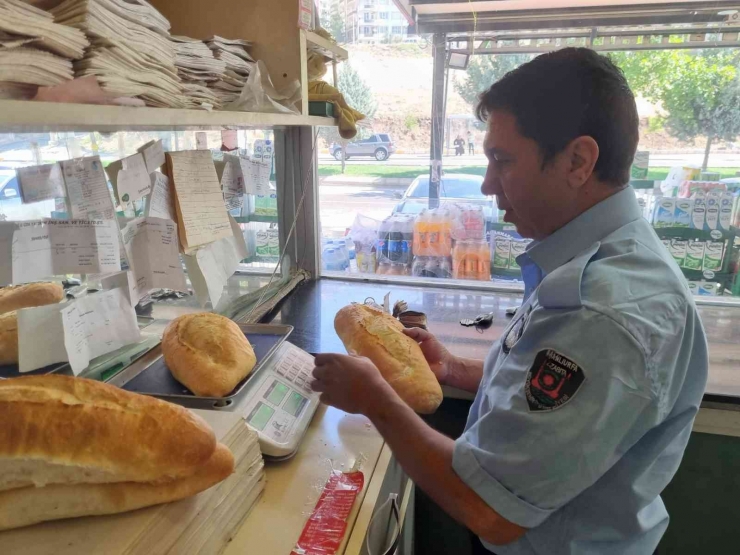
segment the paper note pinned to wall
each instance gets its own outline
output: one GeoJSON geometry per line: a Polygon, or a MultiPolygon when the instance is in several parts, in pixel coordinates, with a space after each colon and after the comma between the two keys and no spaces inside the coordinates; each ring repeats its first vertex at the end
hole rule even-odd
{"type": "Polygon", "coordinates": [[[183,255],[183,260],[186,266],[190,280],[197,298],[202,308],[210,300],[212,307],[216,310],[223,295],[223,290],[229,278],[233,275],[241,261],[249,256],[248,250],[240,227],[230,215],[229,217],[232,233],[230,237],[224,238],[198,249],[193,253],[183,255]]]}
{"type": "Polygon", "coordinates": [[[88,366],[90,361],[95,358],[136,342],[141,339],[134,309],[123,290],[117,288],[86,296],[76,300],[61,310],[65,345],[73,373],[77,375],[88,366]]]}
{"type": "Polygon", "coordinates": [[[16,172],[20,188],[21,199],[25,203],[31,203],[51,199],[61,198],[65,197],[64,183],[61,166],[57,163],[37,166],[33,166],[22,168],[18,168],[16,172]]]}
{"type": "Polygon", "coordinates": [[[84,158],[78,158],[61,162],[65,185],[72,218],[82,218],[115,220],[115,210],[101,162],[99,156],[93,156],[84,158]]]}
{"type": "Polygon", "coordinates": [[[64,340],[64,332],[60,312],[66,305],[65,302],[55,304],[18,310],[17,314],[18,328],[19,372],[24,373],[56,363],[68,361],[68,357],[64,340]],[[38,347],[43,344],[43,348],[38,347]]]}
{"type": "Polygon", "coordinates": [[[160,172],[155,172],[150,175],[152,186],[151,192],[147,203],[146,212],[146,217],[152,217],[168,219],[176,222],[176,217],[174,209],[169,178],[164,174],[160,172]]]}
{"type": "MultiPolygon", "coordinates": [[[[10,262],[12,283],[22,283],[50,277],[54,275],[73,274],[108,273],[121,270],[120,247],[117,222],[112,220],[46,220],[31,222],[2,222],[1,228],[13,227],[11,258],[0,262],[4,266],[10,262]]],[[[0,239],[8,234],[0,231],[0,239]]],[[[5,276],[8,271],[0,272],[5,276]]]]}
{"type": "Polygon", "coordinates": [[[167,288],[179,291],[187,291],[187,286],[179,256],[176,224],[170,220],[149,217],[136,219],[127,224],[121,232],[134,282],[133,286],[134,296],[131,303],[135,304],[152,289],[159,288],[167,288]]]}
{"type": "Polygon", "coordinates": [[[196,150],[208,150],[207,141],[207,136],[206,132],[195,132],[196,146],[196,150]]]}
{"type": "Polygon", "coordinates": [[[225,164],[221,178],[221,184],[224,196],[224,200],[227,210],[231,210],[242,206],[244,201],[244,180],[240,166],[239,160],[237,156],[224,155],[224,160],[225,164]]]}
{"type": "Polygon", "coordinates": [[[175,204],[180,241],[185,251],[232,235],[231,229],[220,186],[210,152],[206,151],[179,151],[165,154],[175,196],[175,204]]]}
{"type": "Polygon", "coordinates": [[[236,130],[221,130],[222,145],[221,149],[225,151],[232,151],[238,149],[238,139],[236,130]]]}
{"type": "Polygon", "coordinates": [[[137,150],[143,154],[148,173],[152,173],[164,165],[165,159],[163,145],[161,140],[154,140],[147,143],[137,150]]]}
{"type": "Polygon", "coordinates": [[[115,196],[121,204],[133,202],[150,193],[151,187],[151,182],[144,158],[141,152],[137,154],[112,162],[105,169],[113,187],[115,196]]]}

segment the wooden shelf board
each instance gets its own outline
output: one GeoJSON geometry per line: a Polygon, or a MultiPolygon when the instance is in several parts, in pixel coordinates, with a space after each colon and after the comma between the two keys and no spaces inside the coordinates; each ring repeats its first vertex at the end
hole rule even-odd
{"type": "Polygon", "coordinates": [[[310,43],[312,49],[318,50],[326,56],[338,61],[343,61],[347,60],[349,56],[347,50],[316,34],[310,31],[304,31],[307,43],[310,43]]]}
{"type": "Polygon", "coordinates": [[[0,132],[81,131],[101,131],[105,132],[143,130],[198,130],[230,128],[275,128],[295,126],[336,126],[336,121],[331,118],[285,114],[224,111],[189,110],[146,107],[142,108],[130,107],[56,103],[10,100],[0,100],[0,132]]]}

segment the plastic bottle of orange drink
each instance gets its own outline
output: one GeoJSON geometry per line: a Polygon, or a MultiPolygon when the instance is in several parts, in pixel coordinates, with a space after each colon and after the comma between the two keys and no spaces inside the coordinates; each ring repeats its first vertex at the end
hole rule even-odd
{"type": "Polygon", "coordinates": [[[464,260],[465,262],[465,275],[466,279],[477,279],[480,253],[477,242],[470,241],[468,245],[464,260]]]}
{"type": "Polygon", "coordinates": [[[481,241],[479,248],[478,268],[477,279],[483,281],[490,281],[491,277],[490,271],[491,261],[491,253],[489,244],[485,241],[481,241]]]}
{"type": "Polygon", "coordinates": [[[413,252],[414,256],[428,256],[428,251],[429,215],[427,210],[423,210],[417,217],[414,224],[413,241],[413,252]]]}

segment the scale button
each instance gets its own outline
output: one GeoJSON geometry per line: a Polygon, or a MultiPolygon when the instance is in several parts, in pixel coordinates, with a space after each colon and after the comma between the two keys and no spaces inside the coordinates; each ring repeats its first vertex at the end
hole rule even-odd
{"type": "Polygon", "coordinates": [[[299,376],[295,379],[295,383],[299,385],[299,386],[303,386],[305,382],[305,378],[301,376],[299,376]]]}
{"type": "Polygon", "coordinates": [[[286,370],[282,365],[276,367],[276,370],[278,374],[283,376],[286,374],[286,370]]]}

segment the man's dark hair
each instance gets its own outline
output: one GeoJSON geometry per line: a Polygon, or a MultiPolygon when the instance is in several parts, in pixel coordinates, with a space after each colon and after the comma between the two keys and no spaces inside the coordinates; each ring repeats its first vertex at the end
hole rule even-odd
{"type": "Polygon", "coordinates": [[[639,121],[634,97],[621,70],[608,58],[586,48],[564,48],[538,57],[508,73],[481,95],[476,110],[477,118],[485,123],[491,111],[500,110],[511,113],[515,117],[521,134],[535,141],[543,153],[544,163],[548,162],[578,136],[591,136],[599,146],[599,157],[595,165],[594,172],[600,180],[618,186],[629,183],[630,169],[639,139],[638,125],[639,121]]]}

